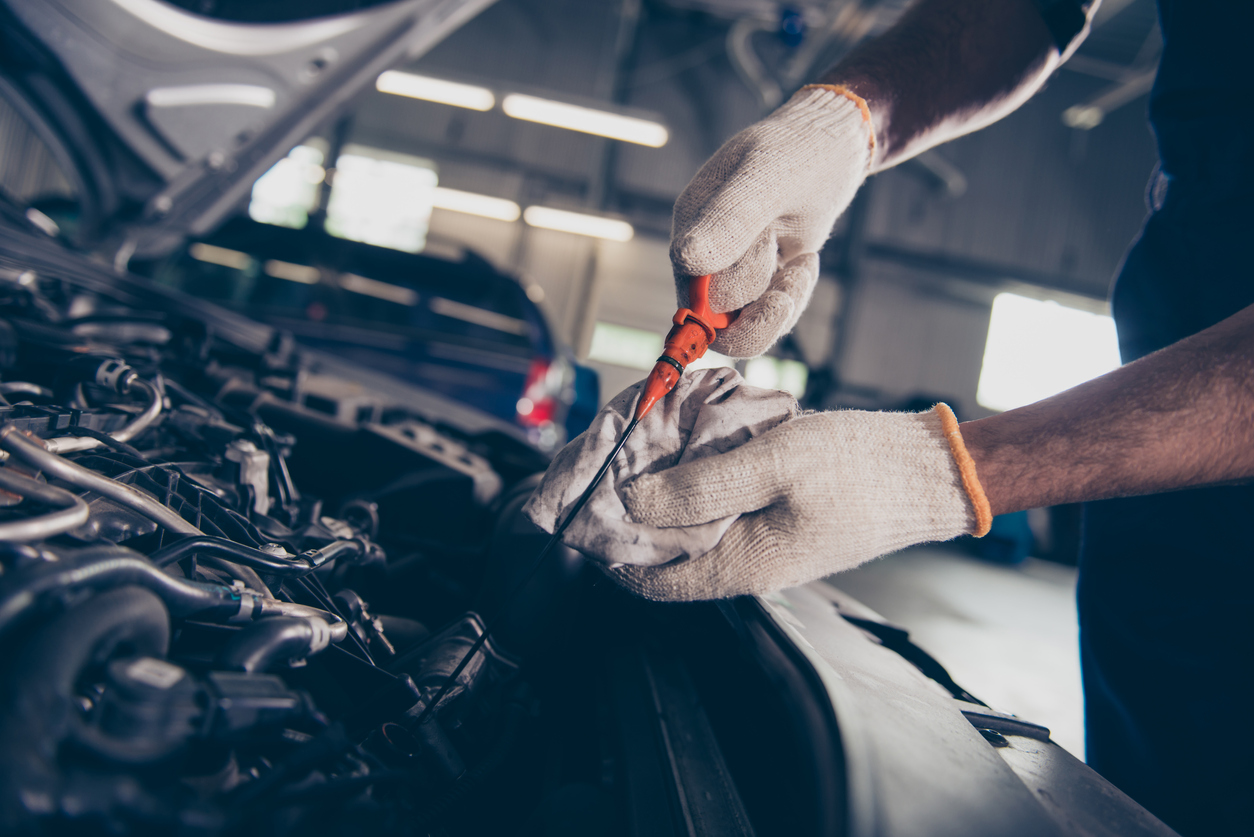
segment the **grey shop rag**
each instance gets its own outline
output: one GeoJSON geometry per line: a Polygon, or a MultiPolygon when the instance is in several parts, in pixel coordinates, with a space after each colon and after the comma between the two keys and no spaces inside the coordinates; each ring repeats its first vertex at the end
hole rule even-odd
{"type": "MultiPolygon", "coordinates": [[[[660,565],[679,559],[699,557],[715,547],[737,515],[690,527],[658,528],[633,521],[621,500],[621,489],[635,477],[732,450],[801,413],[794,397],[788,393],[751,386],[732,368],[696,370],[682,376],[674,391],[656,403],[652,410],[644,417],[583,510],[564,533],[564,543],[607,564],[660,565]]],[[[628,424],[643,385],[642,381],[623,391],[601,410],[587,431],[575,438],[557,454],[538,487],[522,511],[538,526],[550,534],[581,496],[628,424]]]]}

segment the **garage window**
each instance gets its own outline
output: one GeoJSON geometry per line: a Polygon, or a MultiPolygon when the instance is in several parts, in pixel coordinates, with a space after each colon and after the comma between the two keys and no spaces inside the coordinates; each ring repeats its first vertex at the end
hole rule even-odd
{"type": "Polygon", "coordinates": [[[985,408],[998,411],[1010,410],[1051,396],[1117,368],[1120,364],[1115,328],[1112,317],[1047,300],[1035,299],[1011,293],[1000,293],[994,299],[982,367],[977,390],[977,402],[985,408]]]}
{"type": "MultiPolygon", "coordinates": [[[[337,237],[410,252],[421,252],[425,243],[438,180],[434,164],[422,158],[350,144],[337,159],[326,215],[325,231],[337,237]]],[[[255,182],[248,211],[252,220],[297,229],[304,228],[317,205],[325,175],[325,141],[315,138],[297,147],[255,182]]]]}

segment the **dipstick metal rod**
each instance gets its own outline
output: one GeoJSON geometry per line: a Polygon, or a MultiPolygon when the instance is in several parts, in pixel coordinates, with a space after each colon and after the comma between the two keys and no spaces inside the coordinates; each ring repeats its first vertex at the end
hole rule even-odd
{"type": "Polygon", "coordinates": [[[493,628],[507,613],[521,591],[532,579],[548,555],[560,541],[566,529],[586,504],[638,424],[641,418],[637,417],[632,419],[625,429],[616,445],[564,520],[559,524],[522,579],[510,592],[490,623],[485,622],[484,631],[474,642],[442,686],[419,714],[414,726],[421,726],[430,716],[443,698],[454,685],[458,677],[487,641],[493,628]]]}

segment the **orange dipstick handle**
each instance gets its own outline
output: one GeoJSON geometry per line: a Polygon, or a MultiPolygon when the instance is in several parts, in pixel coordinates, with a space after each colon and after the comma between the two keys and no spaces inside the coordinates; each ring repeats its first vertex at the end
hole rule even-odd
{"type": "Polygon", "coordinates": [[[656,402],[671,392],[690,363],[704,355],[708,347],[717,337],[717,329],[727,328],[735,319],[737,312],[718,314],[709,308],[708,291],[711,274],[692,278],[689,288],[689,308],[680,308],[673,317],[673,325],[665,340],[664,351],[646,380],[645,386],[637,405],[634,418],[638,420],[644,417],[656,402]]]}

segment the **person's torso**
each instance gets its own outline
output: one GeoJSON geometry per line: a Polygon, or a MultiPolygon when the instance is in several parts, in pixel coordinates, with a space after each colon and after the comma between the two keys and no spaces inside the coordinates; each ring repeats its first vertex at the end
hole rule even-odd
{"type": "Polygon", "coordinates": [[[1254,29],[1254,0],[1158,0],[1164,47],[1149,104],[1149,116],[1160,154],[1160,170],[1151,189],[1153,213],[1138,242],[1128,256],[1116,286],[1113,307],[1127,361],[1211,326],[1254,302],[1254,273],[1247,244],[1254,228],[1254,47],[1247,42],[1254,29]]]}

